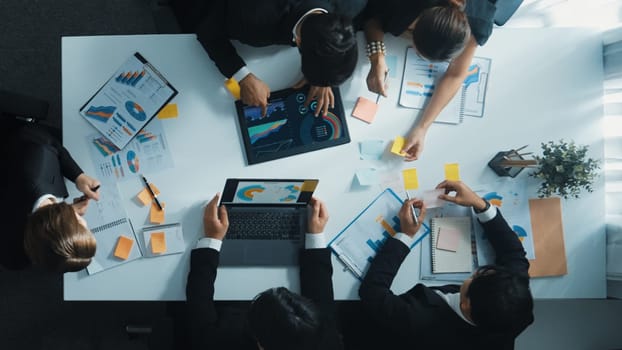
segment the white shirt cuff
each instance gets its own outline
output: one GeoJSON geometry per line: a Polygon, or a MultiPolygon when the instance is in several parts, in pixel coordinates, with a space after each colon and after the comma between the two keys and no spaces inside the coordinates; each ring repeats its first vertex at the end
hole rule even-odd
{"type": "Polygon", "coordinates": [[[324,233],[306,233],[305,236],[305,249],[317,249],[326,248],[327,243],[326,242],[326,238],[324,233]]]}
{"type": "Polygon", "coordinates": [[[232,78],[238,83],[243,79],[249,74],[251,73],[247,66],[244,66],[238,70],[231,78],[232,78]]]}
{"type": "Polygon", "coordinates": [[[404,233],[400,232],[399,232],[392,238],[394,238],[400,241],[406,245],[409,249],[412,246],[414,242],[414,238],[411,237],[404,233]]]}
{"type": "Polygon", "coordinates": [[[222,241],[217,239],[208,237],[200,238],[196,245],[195,249],[204,248],[210,248],[220,252],[222,241]]]}
{"type": "Polygon", "coordinates": [[[496,216],[497,212],[497,208],[493,205],[491,204],[489,208],[483,212],[481,213],[476,213],[477,217],[481,224],[489,221],[493,219],[496,216]]]}

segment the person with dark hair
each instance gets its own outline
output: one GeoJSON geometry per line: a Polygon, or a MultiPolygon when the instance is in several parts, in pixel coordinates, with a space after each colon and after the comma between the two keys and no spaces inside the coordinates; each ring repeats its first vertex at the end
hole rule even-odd
{"type": "Polygon", "coordinates": [[[0,264],[9,269],[16,270],[34,266],[57,272],[79,271],[88,265],[95,253],[96,245],[95,239],[82,216],[86,211],[90,199],[99,199],[98,191],[92,190],[100,185],[99,181],[85,174],[73,159],[67,150],[43,127],[36,124],[19,126],[9,138],[6,164],[10,164],[7,174],[7,180],[2,191],[5,196],[5,203],[11,203],[3,214],[3,222],[7,223],[3,242],[0,246],[0,264]],[[68,195],[64,178],[71,180],[84,195],[75,199],[73,204],[68,204],[63,201],[68,195]]]}
{"type": "Polygon", "coordinates": [[[270,95],[270,88],[249,70],[244,61],[237,53],[230,40],[236,40],[249,45],[258,47],[272,45],[298,46],[301,54],[303,79],[293,87],[301,87],[307,83],[311,85],[308,103],[315,99],[318,103],[315,114],[326,114],[329,107],[334,107],[334,98],[331,87],[342,83],[351,76],[357,62],[357,45],[354,28],[350,19],[361,11],[366,4],[366,0],[273,0],[266,1],[242,0],[178,1],[172,5],[184,32],[197,32],[198,39],[221,73],[228,78],[232,78],[239,83],[241,99],[245,104],[262,107],[262,114],[266,113],[268,99],[270,95]]]}
{"type": "Polygon", "coordinates": [[[186,288],[188,325],[192,349],[249,349],[282,350],[342,349],[343,345],[339,334],[336,329],[334,300],[332,282],[332,267],[330,250],[326,246],[326,240],[323,231],[328,219],[328,214],[324,204],[315,198],[311,199],[308,225],[308,232],[305,236],[305,248],[300,251],[300,280],[301,296],[283,287],[271,288],[256,296],[246,315],[245,326],[239,322],[223,320],[216,307],[214,300],[214,286],[219,260],[219,253],[229,225],[227,211],[224,206],[218,207],[219,193],[206,206],[203,218],[205,237],[201,238],[191,253],[190,269],[186,288]]]}
{"type": "Polygon", "coordinates": [[[394,239],[388,239],[373,261],[359,289],[359,293],[363,306],[379,329],[375,332],[382,335],[381,342],[394,341],[396,345],[392,349],[436,348],[443,349],[457,348],[464,349],[513,349],[515,338],[533,322],[533,301],[529,285],[528,267],[529,263],[522,245],[497,208],[478,196],[461,181],[444,181],[436,187],[446,192],[438,198],[460,205],[471,207],[476,214],[496,254],[495,265],[482,266],[460,285],[449,285],[434,287],[418,284],[403,294],[395,296],[390,289],[393,280],[400,266],[410,251],[409,247],[425,216],[425,209],[421,200],[407,200],[399,212],[401,231],[394,239]],[[414,223],[411,206],[422,209],[418,224],[414,223]]]}
{"type": "Polygon", "coordinates": [[[387,96],[384,79],[388,68],[385,59],[386,49],[383,42],[384,34],[388,32],[396,36],[403,36],[408,38],[419,56],[430,61],[449,61],[448,69],[439,80],[433,93],[424,109],[419,122],[411,130],[402,149],[406,155],[405,160],[410,161],[418,159],[422,152],[427,131],[439,114],[459,90],[465,78],[477,47],[485,44],[492,32],[497,0],[369,0],[366,8],[356,21],[364,27],[367,44],[367,55],[371,63],[371,68],[367,78],[367,86],[370,91],[387,96]]]}

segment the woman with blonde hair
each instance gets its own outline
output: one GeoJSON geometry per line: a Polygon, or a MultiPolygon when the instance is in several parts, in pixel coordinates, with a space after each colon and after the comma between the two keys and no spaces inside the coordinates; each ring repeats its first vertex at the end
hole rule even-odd
{"type": "Polygon", "coordinates": [[[100,185],[99,181],[85,174],[73,159],[67,150],[43,127],[37,124],[17,126],[9,138],[5,164],[9,165],[4,175],[7,179],[3,184],[4,188],[1,192],[5,197],[6,208],[3,212],[4,218],[3,242],[0,246],[0,263],[3,267],[14,270],[23,269],[31,265],[58,272],[79,271],[88,265],[95,253],[96,245],[95,239],[82,216],[86,211],[90,199],[100,199],[97,190],[100,185]],[[73,205],[63,202],[68,195],[65,178],[75,183],[77,188],[85,195],[75,199],[73,205]]]}

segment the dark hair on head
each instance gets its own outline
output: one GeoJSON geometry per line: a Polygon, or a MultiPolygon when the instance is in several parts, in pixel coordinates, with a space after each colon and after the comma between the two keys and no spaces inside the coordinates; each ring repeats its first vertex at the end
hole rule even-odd
{"type": "Polygon", "coordinates": [[[459,55],[464,48],[471,33],[470,26],[462,6],[459,6],[449,2],[446,6],[437,6],[426,9],[419,14],[412,33],[414,46],[420,55],[432,61],[443,61],[452,59],[459,55]]]}
{"type": "Polygon", "coordinates": [[[25,251],[32,264],[39,266],[51,271],[66,272],[78,271],[88,266],[96,250],[96,239],[89,229],[80,224],[71,205],[62,202],[42,207],[33,212],[28,219],[24,235],[24,245],[25,251]]]}
{"type": "Polygon", "coordinates": [[[356,66],[358,53],[357,44],[354,28],[350,19],[346,17],[334,14],[318,14],[307,16],[301,25],[300,46],[302,72],[309,83],[314,86],[333,86],[341,84],[351,76],[356,66]]]}
{"type": "Polygon", "coordinates": [[[316,349],[320,331],[320,325],[319,314],[315,306],[310,300],[292,292],[283,286],[266,290],[255,298],[248,315],[249,326],[260,345],[266,350],[297,350],[316,349]]]}
{"type": "Polygon", "coordinates": [[[533,301],[530,289],[528,276],[519,274],[500,266],[487,265],[478,269],[466,293],[470,301],[471,317],[473,322],[478,326],[494,332],[506,332],[516,330],[520,330],[533,322],[533,301]]]}

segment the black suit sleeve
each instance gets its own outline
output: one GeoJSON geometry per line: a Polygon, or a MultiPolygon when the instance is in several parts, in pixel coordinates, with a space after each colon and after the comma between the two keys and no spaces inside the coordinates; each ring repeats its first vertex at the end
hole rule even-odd
{"type": "Polygon", "coordinates": [[[216,278],[219,259],[219,252],[210,248],[193,249],[191,253],[190,271],[188,278],[186,289],[187,308],[190,336],[193,349],[209,349],[209,335],[214,332],[218,316],[215,308],[214,297],[214,283],[216,278]]]}
{"type": "Polygon", "coordinates": [[[75,183],[78,176],[83,173],[83,171],[72,157],[66,148],[60,145],[59,152],[59,159],[62,173],[64,177],[70,180],[75,183]]]}
{"type": "Polygon", "coordinates": [[[515,232],[510,227],[498,209],[495,217],[491,220],[482,224],[484,231],[492,246],[496,255],[496,264],[504,267],[520,274],[527,275],[529,267],[529,263],[526,257],[526,253],[515,232]]]}
{"type": "Polygon", "coordinates": [[[245,63],[231,43],[227,32],[227,1],[223,0],[210,0],[212,3],[209,8],[207,17],[198,24],[197,29],[197,38],[219,70],[225,77],[229,78],[245,65],[245,63]]]}
{"type": "Polygon", "coordinates": [[[394,294],[390,289],[390,287],[402,263],[410,251],[408,247],[399,240],[390,238],[385,243],[373,260],[368,271],[363,280],[359,289],[359,294],[362,303],[376,321],[383,323],[388,320],[394,325],[406,325],[409,319],[408,310],[408,303],[402,298],[394,294]]]}
{"type": "Polygon", "coordinates": [[[310,299],[318,306],[320,312],[323,325],[320,340],[320,349],[343,349],[343,344],[340,334],[337,329],[336,314],[332,278],[333,269],[332,266],[330,249],[326,248],[320,249],[303,249],[300,254],[300,272],[301,294],[310,299]]]}

